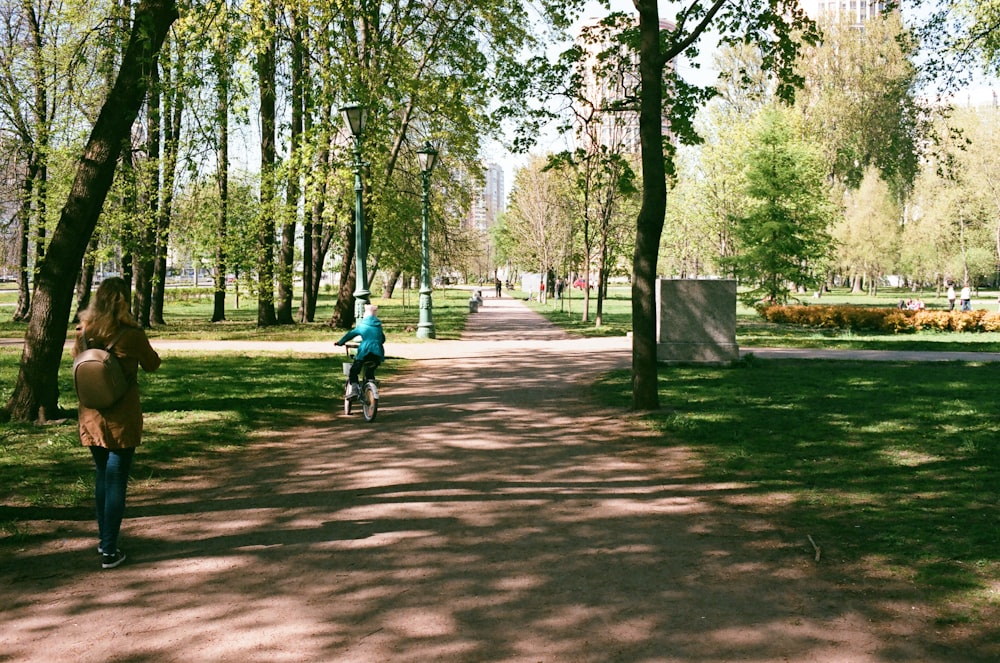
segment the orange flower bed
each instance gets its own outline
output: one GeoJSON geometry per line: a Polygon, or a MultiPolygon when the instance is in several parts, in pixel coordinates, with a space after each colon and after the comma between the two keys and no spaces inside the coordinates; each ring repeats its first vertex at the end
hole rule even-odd
{"type": "Polygon", "coordinates": [[[803,305],[787,306],[772,305],[758,307],[759,314],[766,320],[777,323],[791,324],[824,329],[842,329],[862,332],[906,333],[924,330],[966,332],[987,332],[1000,331],[1000,313],[991,313],[981,310],[967,312],[926,310],[916,311],[882,307],[866,307],[847,305],[803,305]]]}

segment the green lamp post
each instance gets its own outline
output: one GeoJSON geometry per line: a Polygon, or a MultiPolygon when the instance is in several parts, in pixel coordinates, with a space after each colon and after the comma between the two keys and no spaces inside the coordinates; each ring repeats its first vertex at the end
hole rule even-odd
{"type": "Polygon", "coordinates": [[[430,273],[429,246],[429,190],[430,176],[435,164],[438,152],[429,142],[425,142],[424,146],[417,151],[422,180],[422,246],[421,283],[419,293],[419,320],[416,333],[416,338],[435,338],[432,304],[432,293],[430,273]]]}
{"type": "Polygon", "coordinates": [[[361,156],[361,143],[366,121],[366,109],[359,104],[351,102],[339,109],[354,138],[354,161],[353,165],[355,178],[355,256],[356,286],[354,291],[355,305],[355,317],[358,321],[364,316],[364,306],[370,302],[367,273],[367,245],[365,237],[363,198],[362,169],[364,165],[361,156]]]}

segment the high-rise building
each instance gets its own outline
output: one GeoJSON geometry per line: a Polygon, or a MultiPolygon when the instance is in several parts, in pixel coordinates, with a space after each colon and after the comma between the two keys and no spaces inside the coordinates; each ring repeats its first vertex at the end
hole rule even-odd
{"type": "MultiPolygon", "coordinates": [[[[638,102],[640,89],[638,55],[634,51],[626,52],[623,46],[617,43],[608,28],[601,26],[602,18],[592,18],[582,23],[577,30],[576,40],[586,54],[583,64],[584,86],[582,97],[574,105],[578,142],[586,143],[594,142],[622,153],[638,153],[640,149],[638,102]],[[619,57],[606,57],[615,51],[619,51],[619,57]]],[[[669,21],[660,20],[660,30],[673,30],[676,26],[669,21]]],[[[662,125],[662,135],[669,135],[669,124],[665,113],[662,125]]]]}
{"type": "Polygon", "coordinates": [[[482,189],[472,202],[469,215],[469,222],[470,226],[479,230],[485,230],[494,224],[496,218],[505,210],[504,173],[503,169],[500,165],[488,162],[485,166],[485,183],[482,189]]]}
{"type": "Polygon", "coordinates": [[[823,17],[837,17],[846,19],[859,26],[864,24],[868,19],[881,15],[884,11],[884,3],[880,0],[800,0],[799,5],[811,19],[817,20],[823,17]]]}

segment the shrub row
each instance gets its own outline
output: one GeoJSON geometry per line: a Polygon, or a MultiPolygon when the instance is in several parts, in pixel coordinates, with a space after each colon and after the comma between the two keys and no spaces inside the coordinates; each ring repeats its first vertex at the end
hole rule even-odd
{"type": "Polygon", "coordinates": [[[210,298],[214,296],[214,288],[210,287],[186,287],[184,288],[165,288],[165,300],[170,302],[198,300],[210,298]]]}
{"type": "Polygon", "coordinates": [[[792,324],[819,328],[842,329],[863,332],[905,333],[926,330],[964,332],[991,332],[1000,331],[1000,314],[979,310],[966,312],[929,310],[915,311],[891,308],[865,307],[846,305],[827,306],[823,305],[806,305],[786,306],[773,305],[757,308],[762,317],[770,322],[792,324]]]}

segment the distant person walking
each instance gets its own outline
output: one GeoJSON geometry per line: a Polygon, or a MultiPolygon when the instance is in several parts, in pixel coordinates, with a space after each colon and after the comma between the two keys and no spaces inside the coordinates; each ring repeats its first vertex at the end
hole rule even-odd
{"type": "Polygon", "coordinates": [[[972,311],[971,302],[971,291],[970,286],[966,283],[961,290],[960,298],[962,311],[972,311]]]}
{"type": "Polygon", "coordinates": [[[499,278],[495,278],[495,289],[496,297],[499,298],[502,296],[502,283],[499,278]]]}
{"type": "Polygon", "coordinates": [[[125,560],[125,553],[118,548],[118,538],[124,513],[129,473],[136,447],[140,445],[143,428],[143,420],[137,376],[140,365],[147,372],[157,371],[162,361],[153,349],[143,329],[134,321],[129,308],[129,288],[123,279],[114,277],[104,280],[99,286],[89,307],[80,313],[81,324],[77,329],[73,353],[74,357],[84,350],[84,335],[87,340],[87,347],[105,347],[118,337],[112,349],[119,359],[129,384],[128,392],[117,402],[103,410],[79,406],[79,433],[82,444],[90,449],[95,465],[95,501],[99,538],[98,550],[102,557],[102,569],[115,568],[125,560]]]}
{"type": "Polygon", "coordinates": [[[954,286],[952,283],[948,283],[947,297],[949,304],[948,311],[953,311],[955,308],[956,298],[956,294],[954,286]]]}

